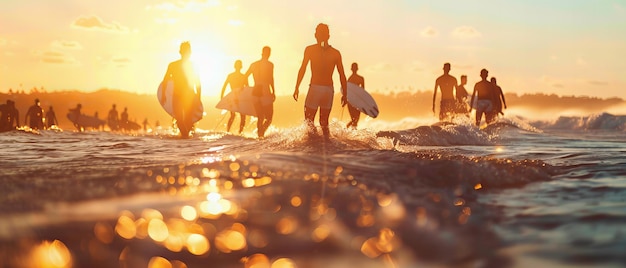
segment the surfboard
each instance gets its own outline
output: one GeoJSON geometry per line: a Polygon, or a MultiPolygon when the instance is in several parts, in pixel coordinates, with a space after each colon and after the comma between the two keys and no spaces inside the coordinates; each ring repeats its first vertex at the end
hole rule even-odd
{"type": "Polygon", "coordinates": [[[84,114],[80,114],[77,119],[75,115],[71,112],[67,113],[67,117],[71,122],[79,125],[85,128],[91,127],[92,128],[98,128],[103,125],[105,125],[105,121],[95,117],[86,115],[84,114]]]}
{"type": "MultiPolygon", "coordinates": [[[[226,95],[214,106],[218,109],[226,110],[239,113],[246,115],[258,117],[254,104],[258,97],[253,96],[253,87],[244,87],[243,89],[237,92],[232,91],[226,95]]],[[[265,96],[261,98],[271,98],[271,96],[265,96]]]]}
{"type": "MultiPolygon", "coordinates": [[[[160,103],[163,108],[170,116],[174,117],[173,101],[174,84],[173,80],[168,80],[161,83],[158,88],[157,93],[157,97],[160,103]],[[163,92],[165,92],[165,102],[162,101],[163,92]]],[[[192,118],[192,123],[195,123],[202,119],[204,111],[202,103],[200,99],[195,98],[193,102],[193,106],[194,106],[192,118]]]]}
{"type": "Polygon", "coordinates": [[[362,88],[355,84],[348,81],[347,86],[347,99],[348,103],[363,113],[373,118],[377,117],[379,113],[378,107],[375,101],[371,95],[362,88]]]}

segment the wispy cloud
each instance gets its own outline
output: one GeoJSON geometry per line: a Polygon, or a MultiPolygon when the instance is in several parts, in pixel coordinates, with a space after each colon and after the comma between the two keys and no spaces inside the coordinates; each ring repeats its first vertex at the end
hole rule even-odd
{"type": "Polygon", "coordinates": [[[119,33],[128,33],[129,31],[128,27],[123,26],[116,22],[108,23],[104,22],[102,19],[94,15],[89,16],[82,16],[78,18],[72,23],[72,27],[80,29],[91,30],[96,30],[108,32],[119,33]]]}
{"type": "Polygon", "coordinates": [[[68,54],[60,51],[52,50],[49,50],[45,51],[36,51],[33,53],[36,57],[40,58],[41,62],[46,63],[53,64],[66,65],[70,65],[77,64],[78,62],[75,58],[68,54]]]}
{"type": "Polygon", "coordinates": [[[469,26],[462,26],[455,28],[451,33],[453,37],[466,39],[471,38],[475,38],[483,36],[480,32],[473,27],[469,26]]]}
{"type": "Polygon", "coordinates": [[[609,85],[609,83],[605,81],[604,81],[590,80],[592,81],[588,81],[588,85],[589,84],[596,86],[604,86],[609,85]]]}
{"type": "Polygon", "coordinates": [[[56,40],[52,42],[51,46],[54,48],[63,49],[74,50],[78,50],[82,49],[82,45],[79,43],[75,41],[56,40]]]}
{"type": "Polygon", "coordinates": [[[392,64],[383,62],[373,65],[369,66],[365,69],[369,72],[377,73],[378,72],[393,71],[393,67],[392,64]]]}
{"type": "Polygon", "coordinates": [[[540,79],[540,81],[544,84],[548,85],[552,87],[559,88],[564,88],[564,84],[559,80],[555,78],[547,76],[542,76],[540,79]]]}
{"type": "Polygon", "coordinates": [[[218,0],[182,0],[174,2],[163,2],[158,4],[152,5],[147,6],[146,9],[151,10],[155,10],[173,12],[200,12],[204,9],[214,7],[220,4],[218,0]]]}
{"type": "Polygon", "coordinates": [[[432,38],[437,36],[438,35],[438,31],[434,28],[431,26],[427,26],[429,27],[424,28],[420,33],[421,36],[427,38],[432,38]]]}
{"type": "Polygon", "coordinates": [[[124,67],[128,65],[132,62],[131,59],[130,59],[126,57],[113,57],[111,61],[115,66],[120,67],[124,67]]]}

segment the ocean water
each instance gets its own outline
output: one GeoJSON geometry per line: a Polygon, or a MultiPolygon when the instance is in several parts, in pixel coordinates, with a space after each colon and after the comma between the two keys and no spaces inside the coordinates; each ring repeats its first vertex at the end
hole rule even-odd
{"type": "Polygon", "coordinates": [[[101,131],[12,131],[0,135],[0,267],[391,267],[626,267],[626,117],[604,114],[583,117],[562,117],[554,121],[532,121],[521,118],[506,118],[482,130],[465,121],[454,124],[419,124],[392,130],[383,122],[363,122],[365,128],[354,131],[342,128],[343,123],[331,123],[332,140],[326,141],[300,127],[270,130],[265,140],[219,132],[198,130],[192,139],[181,140],[168,130],[145,133],[116,133],[101,131]]]}

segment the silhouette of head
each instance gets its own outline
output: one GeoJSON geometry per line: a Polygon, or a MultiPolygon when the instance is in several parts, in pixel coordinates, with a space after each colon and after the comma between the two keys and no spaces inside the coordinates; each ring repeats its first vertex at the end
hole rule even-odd
{"type": "Polygon", "coordinates": [[[83,106],[80,104],[81,103],[77,104],[77,108],[81,108],[83,106]]]}
{"type": "Polygon", "coordinates": [[[355,61],[355,63],[352,63],[351,68],[352,71],[354,72],[358,71],[358,65],[355,61]]]}
{"type": "Polygon", "coordinates": [[[323,43],[327,42],[330,36],[329,31],[329,26],[323,23],[321,23],[317,25],[315,35],[316,40],[317,38],[318,43],[325,42],[323,43]]]}
{"type": "Polygon", "coordinates": [[[466,84],[467,82],[467,76],[466,75],[462,75],[461,78],[461,82],[462,84],[466,84]]]}
{"type": "Polygon", "coordinates": [[[482,69],[480,73],[481,78],[486,79],[486,78],[488,75],[488,71],[486,69],[482,69]]]}
{"type": "Polygon", "coordinates": [[[39,104],[40,102],[38,98],[35,99],[35,104],[39,104]]]}
{"type": "Polygon", "coordinates": [[[191,53],[191,46],[189,42],[187,41],[183,42],[180,45],[179,53],[181,54],[181,57],[186,58],[190,57],[191,53]]]}
{"type": "Polygon", "coordinates": [[[270,57],[271,52],[271,48],[269,46],[265,46],[264,48],[263,46],[262,53],[262,58],[267,59],[270,57]]]}
{"type": "Polygon", "coordinates": [[[494,84],[498,83],[497,82],[495,77],[493,77],[489,80],[494,84]]]}
{"type": "Polygon", "coordinates": [[[444,73],[448,73],[449,72],[451,68],[450,63],[444,63],[443,69],[444,71],[444,73]]]}
{"type": "Polygon", "coordinates": [[[116,104],[114,104],[113,103],[112,108],[116,108],[116,104]]]}
{"type": "Polygon", "coordinates": [[[237,70],[243,69],[242,68],[242,61],[240,60],[236,60],[234,64],[234,68],[237,70]]]}

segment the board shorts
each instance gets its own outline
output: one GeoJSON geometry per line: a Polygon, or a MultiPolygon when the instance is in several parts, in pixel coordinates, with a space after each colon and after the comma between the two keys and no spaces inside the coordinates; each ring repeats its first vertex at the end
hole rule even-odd
{"type": "Polygon", "coordinates": [[[270,90],[269,85],[260,85],[256,86],[255,84],[254,90],[259,90],[260,94],[261,95],[255,95],[255,99],[256,97],[258,102],[263,106],[268,106],[273,104],[274,100],[270,90]]]}
{"type": "Polygon", "coordinates": [[[478,114],[487,113],[491,112],[493,108],[493,104],[492,104],[491,100],[485,99],[479,99],[481,100],[477,100],[476,109],[476,111],[478,114]]]}
{"type": "Polygon", "coordinates": [[[440,115],[444,115],[447,113],[452,113],[455,111],[456,105],[456,101],[453,99],[444,99],[446,100],[441,100],[440,105],[440,115]]]}
{"type": "Polygon", "coordinates": [[[319,108],[324,109],[331,109],[333,101],[334,93],[334,87],[330,86],[310,85],[305,101],[305,108],[315,109],[319,108]]]}

